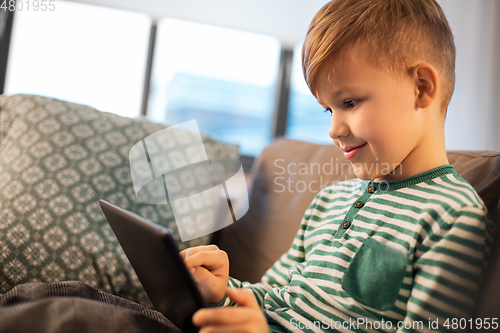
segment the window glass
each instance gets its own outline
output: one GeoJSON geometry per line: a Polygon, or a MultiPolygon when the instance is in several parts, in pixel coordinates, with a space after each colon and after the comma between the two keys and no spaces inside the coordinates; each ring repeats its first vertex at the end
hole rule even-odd
{"type": "MultiPolygon", "coordinates": [[[[132,12],[70,2],[56,1],[54,10],[18,10],[15,15],[6,82],[5,94],[25,93],[43,95],[89,105],[98,109],[132,117],[138,116],[140,112],[150,28],[151,21],[147,15],[132,12]]],[[[28,2],[22,1],[25,7],[28,2]]]]}
{"type": "Polygon", "coordinates": [[[303,75],[301,63],[301,52],[302,44],[295,46],[292,65],[289,106],[289,111],[287,124],[286,137],[299,140],[308,141],[316,143],[325,144],[332,143],[332,139],[329,137],[328,132],[330,125],[331,117],[329,112],[324,112],[324,110],[319,104],[308,88],[303,75]]]}
{"type": "Polygon", "coordinates": [[[271,140],[271,131],[280,49],[279,41],[272,37],[172,19],[162,19],[158,25],[156,46],[148,111],[148,120],[176,124],[195,118],[201,131],[219,140],[238,144],[242,155],[257,156],[271,140]]]}

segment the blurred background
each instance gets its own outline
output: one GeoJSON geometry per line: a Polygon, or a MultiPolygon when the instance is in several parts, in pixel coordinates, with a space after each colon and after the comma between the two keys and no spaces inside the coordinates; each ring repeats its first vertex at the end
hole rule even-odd
{"type": "MultiPolygon", "coordinates": [[[[201,130],[219,140],[239,144],[247,170],[255,157],[275,138],[280,136],[319,143],[331,144],[328,132],[330,117],[317,103],[305,84],[300,64],[300,51],[307,28],[314,15],[327,1],[323,0],[188,0],[86,0],[74,1],[52,0],[17,0],[15,12],[3,7],[0,11],[0,87],[3,94],[29,93],[43,95],[89,105],[98,109],[129,117],[142,117],[155,122],[174,124],[193,119],[197,120],[201,130]]],[[[448,150],[500,150],[500,18],[500,0],[439,0],[452,27],[457,48],[456,87],[448,112],[445,131],[448,150]]]]}

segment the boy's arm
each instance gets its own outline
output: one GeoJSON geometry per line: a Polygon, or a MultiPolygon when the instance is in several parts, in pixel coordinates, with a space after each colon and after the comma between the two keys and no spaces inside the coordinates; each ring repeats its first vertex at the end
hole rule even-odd
{"type": "MultiPolygon", "coordinates": [[[[230,277],[226,278],[227,286],[231,287],[248,289],[252,291],[260,306],[263,307],[264,302],[264,298],[268,291],[276,287],[287,286],[290,282],[290,276],[289,269],[294,266],[301,264],[305,261],[304,238],[311,216],[311,212],[315,209],[319,202],[323,191],[320,191],[313,200],[306,211],[290,248],[265,274],[262,278],[261,282],[256,283],[242,282],[236,279],[230,277]]],[[[205,259],[193,260],[193,256],[188,258],[187,253],[191,251],[198,251],[195,249],[187,249],[181,252],[181,253],[188,267],[204,267],[200,270],[196,269],[196,271],[207,273],[209,275],[206,271],[205,259]]],[[[225,294],[224,297],[217,303],[208,304],[215,307],[220,306],[235,305],[225,294]]],[[[214,280],[211,275],[210,278],[200,284],[210,290],[214,286],[209,282],[214,280]]],[[[211,245],[217,254],[221,252],[215,245],[211,245]]],[[[200,246],[201,250],[206,255],[206,251],[203,251],[204,246],[200,246]]],[[[227,265],[227,273],[229,270],[229,262],[227,265]]],[[[225,255],[227,262],[227,255],[225,255]]]]}
{"type": "MultiPolygon", "coordinates": [[[[236,279],[229,277],[229,287],[250,289],[254,294],[260,306],[263,307],[264,299],[267,292],[273,288],[277,288],[289,285],[291,279],[289,269],[294,266],[301,264],[305,261],[305,253],[304,236],[309,224],[312,210],[316,209],[322,195],[322,191],[315,197],[306,211],[303,218],[299,229],[289,250],[284,254],[280,258],[265,274],[259,283],[252,284],[248,282],[242,282],[236,279]]],[[[234,305],[226,295],[223,300],[212,306],[221,306],[234,305]]]]}
{"type": "Polygon", "coordinates": [[[491,243],[494,229],[493,225],[487,218],[485,209],[474,207],[463,207],[448,224],[444,220],[438,225],[431,225],[415,254],[414,265],[416,273],[414,277],[405,319],[407,326],[411,325],[414,329],[401,329],[397,332],[407,332],[432,330],[447,331],[460,331],[460,318],[463,325],[471,316],[475,300],[487,259],[487,255],[491,249],[491,243]]]}
{"type": "MultiPolygon", "coordinates": [[[[229,276],[228,286],[238,288],[244,288],[249,289],[252,291],[260,306],[263,307],[264,298],[267,292],[273,288],[289,285],[290,280],[289,269],[294,266],[303,262],[305,257],[303,240],[304,232],[307,226],[305,218],[303,220],[300,227],[289,250],[284,254],[280,258],[265,274],[262,278],[260,282],[252,284],[248,282],[243,282],[229,276]]],[[[223,300],[213,306],[221,306],[234,305],[226,295],[223,300]]]]}
{"type": "Polygon", "coordinates": [[[264,299],[267,292],[273,288],[289,285],[290,279],[289,268],[305,262],[305,255],[304,238],[310,219],[312,218],[311,213],[321,201],[322,191],[316,195],[316,196],[306,211],[298,231],[289,250],[267,271],[259,283],[252,284],[248,282],[242,282],[228,276],[229,268],[229,264],[226,254],[214,245],[191,248],[182,251],[181,255],[184,259],[187,266],[192,272],[194,277],[201,289],[209,291],[211,297],[203,297],[206,301],[210,302],[209,299],[216,299],[221,300],[216,303],[209,303],[210,306],[215,307],[231,305],[235,305],[224,293],[227,287],[244,288],[252,291],[259,305],[263,307],[264,299]],[[213,274],[212,270],[213,268],[221,270],[220,274],[213,274]],[[214,286],[215,281],[217,284],[222,281],[225,281],[223,286],[214,286]],[[222,290],[222,299],[214,295],[219,295],[219,290],[222,290]],[[209,260],[213,267],[206,267],[209,260]]]}

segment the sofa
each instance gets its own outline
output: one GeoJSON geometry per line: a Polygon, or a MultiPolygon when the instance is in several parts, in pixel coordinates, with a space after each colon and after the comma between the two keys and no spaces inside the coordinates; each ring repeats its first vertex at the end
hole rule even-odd
{"type": "MultiPolygon", "coordinates": [[[[351,167],[336,147],[280,138],[267,147],[257,159],[248,178],[249,210],[239,221],[212,234],[181,243],[170,206],[145,204],[137,201],[134,191],[128,163],[128,152],[137,141],[167,126],[98,111],[89,107],[40,96],[14,95],[0,98],[0,293],[4,293],[16,285],[35,281],[48,282],[66,280],[78,280],[103,291],[151,306],[139,282],[98,206],[98,199],[105,199],[146,217],[173,230],[180,249],[192,246],[214,243],[229,254],[231,276],[256,283],[264,273],[289,247],[299,226],[303,214],[312,199],[320,189],[333,183],[355,177],[351,167]]],[[[497,224],[500,216],[500,152],[448,151],[448,159],[460,175],[472,184],[488,207],[490,219],[497,224]]],[[[499,245],[493,247],[489,266],[482,285],[476,308],[476,315],[483,317],[500,318],[500,291],[492,285],[500,279],[499,245]]],[[[203,136],[203,142],[209,158],[236,157],[238,147],[203,136]]]]}

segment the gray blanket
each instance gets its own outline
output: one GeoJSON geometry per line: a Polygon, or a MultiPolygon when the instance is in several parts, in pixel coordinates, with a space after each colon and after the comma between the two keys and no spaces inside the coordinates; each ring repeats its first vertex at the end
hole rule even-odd
{"type": "Polygon", "coordinates": [[[66,332],[118,333],[131,332],[154,332],[183,333],[160,313],[128,300],[95,289],[85,284],[74,281],[65,282],[43,283],[31,283],[19,285],[8,292],[0,295],[0,332],[4,333],[11,332],[47,333],[66,332]]]}

